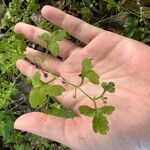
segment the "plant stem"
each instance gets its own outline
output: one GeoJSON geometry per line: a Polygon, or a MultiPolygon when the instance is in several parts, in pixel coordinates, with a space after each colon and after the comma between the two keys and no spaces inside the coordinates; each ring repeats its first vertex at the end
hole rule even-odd
{"type": "Polygon", "coordinates": [[[26,102],[26,99],[23,99],[22,101],[13,107],[9,110],[8,109],[7,113],[12,111],[21,105],[25,102],[26,102]]]}
{"type": "Polygon", "coordinates": [[[12,84],[13,87],[15,85],[17,80],[21,77],[21,72],[15,79],[13,83],[12,84]]]}
{"type": "Polygon", "coordinates": [[[96,100],[101,99],[104,95],[106,91],[104,89],[102,93],[100,96],[99,96],[95,98],[92,99],[96,100]]]}
{"type": "Polygon", "coordinates": [[[45,82],[48,84],[55,80],[56,78],[57,77],[53,77],[53,79],[49,80],[51,81],[45,82]]]}
{"type": "Polygon", "coordinates": [[[121,8],[126,11],[138,17],[140,17],[138,14],[122,6],[121,8]]]}
{"type": "Polygon", "coordinates": [[[81,92],[82,90],[82,93],[86,95],[88,98],[92,100],[92,97],[91,97],[83,90],[79,87],[78,88],[81,92]]]}
{"type": "Polygon", "coordinates": [[[60,76],[64,81],[73,86],[77,88],[78,87],[74,84],[73,84],[65,79],[64,77],[60,75],[60,76]]]}
{"type": "Polygon", "coordinates": [[[92,102],[93,101],[95,109],[97,109],[96,99],[95,101],[93,98],[92,102]]]}
{"type": "Polygon", "coordinates": [[[107,15],[107,14],[102,17],[97,23],[96,21],[96,24],[101,23],[102,23],[108,20],[116,17],[120,15],[120,13],[116,14],[118,15],[115,15],[105,18],[107,15]]]}
{"type": "Polygon", "coordinates": [[[84,78],[82,78],[81,82],[78,86],[71,83],[64,78],[65,77],[60,76],[63,80],[74,87],[75,87],[75,93],[74,98],[76,98],[77,89],[78,89],[86,96],[91,100],[92,100],[96,109],[97,109],[97,107],[96,100],[101,99],[102,99],[104,103],[104,100],[102,98],[104,95],[106,91],[104,89],[101,95],[95,98],[94,96],[92,99],[92,97],[88,95],[85,91],[81,89],[82,83],[83,85],[84,78]]]}
{"type": "MultiPolygon", "coordinates": [[[[73,86],[77,89],[78,89],[85,95],[90,99],[92,100],[92,96],[91,98],[85,91],[80,88],[81,86],[82,85],[78,86],[73,84],[68,81],[63,77],[60,75],[60,76],[64,81],[73,86]]],[[[81,83],[82,83],[82,82],[81,81],[81,83]]]]}
{"type": "Polygon", "coordinates": [[[84,81],[84,78],[81,78],[81,82],[80,83],[77,87],[81,87],[84,81]]]}

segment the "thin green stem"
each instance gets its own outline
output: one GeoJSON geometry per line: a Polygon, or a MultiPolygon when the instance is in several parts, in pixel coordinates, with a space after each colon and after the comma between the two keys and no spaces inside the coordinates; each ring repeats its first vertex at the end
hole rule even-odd
{"type": "Polygon", "coordinates": [[[85,95],[90,99],[92,100],[92,96],[91,98],[85,91],[80,88],[80,86],[76,86],[76,85],[71,83],[65,79],[65,78],[60,75],[60,76],[64,81],[78,89],[85,95]]]}
{"type": "Polygon", "coordinates": [[[81,91],[83,91],[81,92],[89,98],[89,99],[93,100],[93,98],[89,96],[86,92],[79,87],[77,88],[81,91]]]}
{"type": "Polygon", "coordinates": [[[114,15],[106,18],[104,17],[108,15],[106,15],[103,17],[97,22],[96,23],[96,24],[105,22],[106,21],[116,17],[120,15],[120,13],[116,14],[118,15],[114,15]]]}
{"type": "Polygon", "coordinates": [[[104,95],[106,91],[104,89],[102,93],[100,96],[99,96],[95,98],[92,99],[96,100],[101,99],[104,95]]]}
{"type": "Polygon", "coordinates": [[[138,14],[124,7],[121,7],[121,8],[130,13],[136,15],[134,16],[140,17],[138,14]]]}
{"type": "Polygon", "coordinates": [[[96,99],[95,101],[93,98],[92,102],[93,101],[95,109],[97,109],[96,99]]]}
{"type": "Polygon", "coordinates": [[[84,81],[84,78],[81,78],[81,82],[80,83],[77,87],[81,87],[84,81]]]}
{"type": "MultiPolygon", "coordinates": [[[[63,77],[61,76],[62,79],[69,84],[75,87],[75,98],[76,96],[77,89],[78,89],[86,96],[93,101],[95,108],[97,108],[96,101],[98,99],[102,98],[105,93],[105,91],[103,91],[103,93],[99,96],[95,98],[93,98],[87,94],[84,90],[81,89],[81,85],[83,84],[80,85],[79,83],[80,86],[77,86],[73,84],[68,81],[63,77]]],[[[83,78],[81,82],[81,84],[83,82],[83,78]]]]}
{"type": "MultiPolygon", "coordinates": [[[[96,24],[105,22],[106,21],[116,17],[120,15],[120,11],[117,15],[114,15],[107,18],[104,18],[108,15],[107,14],[102,17],[97,23],[96,21],[96,24]]],[[[135,16],[140,17],[138,14],[122,6],[126,0],[124,0],[124,2],[120,5],[121,7],[121,9],[123,9],[128,12],[135,15],[135,16]]]]}
{"type": "Polygon", "coordinates": [[[51,81],[45,82],[48,84],[57,79],[55,78],[57,77],[53,77],[53,79],[49,80],[51,81]]]}
{"type": "Polygon", "coordinates": [[[73,84],[65,79],[64,77],[60,75],[60,76],[64,81],[73,86],[77,88],[78,87],[74,84],[73,84]]]}

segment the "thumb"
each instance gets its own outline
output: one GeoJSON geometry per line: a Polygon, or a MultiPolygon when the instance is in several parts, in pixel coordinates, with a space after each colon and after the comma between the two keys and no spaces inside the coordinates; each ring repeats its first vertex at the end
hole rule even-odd
{"type": "Polygon", "coordinates": [[[16,120],[14,124],[14,128],[20,130],[26,131],[43,137],[47,138],[51,140],[56,141],[70,147],[70,146],[68,143],[67,137],[66,136],[70,133],[72,129],[70,125],[69,126],[70,122],[72,125],[73,119],[67,119],[44,114],[45,113],[35,112],[31,112],[33,113],[28,113],[23,115],[16,120]],[[65,132],[69,132],[68,134],[65,132]]]}

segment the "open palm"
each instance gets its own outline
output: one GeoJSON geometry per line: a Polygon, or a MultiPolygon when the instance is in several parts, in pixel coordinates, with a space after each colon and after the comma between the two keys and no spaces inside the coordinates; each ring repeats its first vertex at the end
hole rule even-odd
{"type": "MultiPolygon", "coordinates": [[[[59,41],[60,51],[60,55],[64,60],[60,60],[49,55],[46,56],[42,53],[28,47],[25,53],[27,58],[32,62],[36,62],[40,65],[40,69],[25,60],[17,60],[17,68],[25,75],[29,78],[32,78],[33,74],[38,71],[41,73],[41,78],[44,82],[50,79],[51,75],[47,78],[43,75],[42,70],[51,71],[59,77],[55,82],[63,85],[67,90],[62,96],[58,97],[58,101],[63,105],[76,113],[78,117],[71,119],[67,119],[48,115],[38,112],[28,113],[18,118],[15,123],[15,128],[33,133],[50,139],[64,144],[73,149],[82,150],[95,150],[99,149],[104,150],[148,150],[150,146],[150,129],[149,125],[150,121],[150,55],[150,48],[142,43],[124,37],[92,26],[74,17],[67,14],[56,8],[49,6],[45,6],[42,10],[42,15],[51,22],[61,27],[73,36],[86,44],[84,48],[79,47],[67,40],[59,41]],[[92,129],[91,122],[91,118],[80,115],[78,108],[82,103],[93,107],[93,103],[81,92],[77,90],[77,97],[74,99],[74,91],[72,86],[62,82],[62,77],[71,83],[78,84],[80,81],[79,75],[81,71],[81,62],[86,57],[91,58],[95,70],[100,76],[102,80],[115,82],[116,86],[116,91],[113,95],[108,95],[109,99],[109,103],[116,107],[116,111],[109,118],[110,130],[108,134],[104,136],[103,135],[95,134],[92,129]],[[40,63],[43,57],[45,57],[44,62],[40,63]]],[[[18,23],[15,27],[15,31],[23,34],[28,39],[45,47],[44,43],[38,38],[44,31],[33,26],[22,23],[18,23]]],[[[83,84],[82,89],[92,96],[96,95],[100,92],[98,88],[87,81],[83,84]]]]}

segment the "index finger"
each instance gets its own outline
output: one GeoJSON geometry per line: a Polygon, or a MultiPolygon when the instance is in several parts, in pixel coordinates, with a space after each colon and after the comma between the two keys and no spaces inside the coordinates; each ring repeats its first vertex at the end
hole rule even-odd
{"type": "Polygon", "coordinates": [[[43,7],[41,12],[44,18],[51,22],[52,23],[62,28],[76,38],[83,42],[87,44],[88,43],[93,39],[99,34],[105,30],[101,29],[100,29],[85,22],[64,12],[61,10],[51,6],[47,6],[47,5],[43,7]]]}

